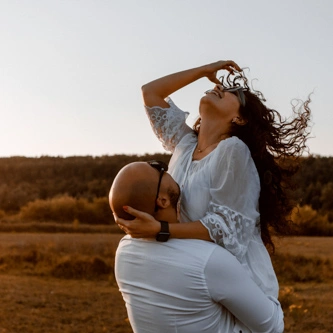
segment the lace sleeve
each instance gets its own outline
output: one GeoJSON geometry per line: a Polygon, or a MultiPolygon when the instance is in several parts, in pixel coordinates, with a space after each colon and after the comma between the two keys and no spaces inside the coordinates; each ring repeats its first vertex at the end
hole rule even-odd
{"type": "Polygon", "coordinates": [[[176,106],[170,98],[167,98],[166,101],[170,106],[169,108],[163,108],[158,106],[150,107],[145,106],[146,112],[148,116],[153,130],[158,139],[162,142],[163,147],[168,151],[173,152],[176,146],[185,135],[192,131],[190,127],[185,123],[187,116],[188,118],[189,113],[183,111],[176,106]]]}
{"type": "Polygon", "coordinates": [[[208,229],[211,237],[216,243],[224,247],[239,259],[246,253],[249,242],[259,230],[256,226],[256,222],[259,221],[259,213],[258,209],[260,190],[260,183],[257,171],[248,148],[242,141],[235,137],[232,137],[219,146],[211,165],[210,174],[210,186],[209,188],[210,198],[206,212],[201,220],[202,224],[208,229]]]}
{"type": "Polygon", "coordinates": [[[225,206],[222,206],[211,203],[208,211],[204,218],[199,221],[208,229],[211,239],[234,255],[239,259],[243,257],[247,250],[250,239],[254,233],[256,222],[253,220],[225,206]]]}

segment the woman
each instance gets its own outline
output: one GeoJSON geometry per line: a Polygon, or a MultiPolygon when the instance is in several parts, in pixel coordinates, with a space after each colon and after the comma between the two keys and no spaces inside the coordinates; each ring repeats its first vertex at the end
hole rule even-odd
{"type": "MultiPolygon", "coordinates": [[[[291,177],[296,171],[295,160],[306,147],[307,129],[310,116],[309,99],[297,111],[294,107],[295,117],[290,121],[284,121],[278,112],[265,106],[262,94],[251,90],[239,66],[234,61],[219,61],[211,64],[169,75],[146,84],[142,89],[144,102],[154,132],[162,142],[165,149],[173,153],[169,166],[169,171],[181,188],[181,200],[180,221],[189,223],[170,224],[171,238],[194,238],[213,241],[224,247],[236,256],[255,281],[267,295],[278,298],[278,284],[266,246],[274,247],[270,234],[271,230],[281,233],[287,230],[289,225],[288,216],[293,207],[287,192],[291,177]],[[180,110],[167,96],[204,76],[217,85],[200,99],[199,118],[192,129],[186,125],[185,121],[188,114],[180,110]],[[220,82],[216,76],[219,70],[229,70],[229,75],[220,82]]],[[[135,237],[155,237],[161,227],[158,221],[129,207],[127,211],[138,219],[147,219],[145,224],[116,218],[116,222],[128,233],[135,237]]]]}

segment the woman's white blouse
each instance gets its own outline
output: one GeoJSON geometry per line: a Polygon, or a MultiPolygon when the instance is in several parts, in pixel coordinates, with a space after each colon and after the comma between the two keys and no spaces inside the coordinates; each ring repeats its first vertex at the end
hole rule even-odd
{"type": "Polygon", "coordinates": [[[154,132],[167,151],[173,153],[169,165],[169,172],[181,188],[181,201],[180,222],[200,221],[208,230],[212,240],[232,253],[238,259],[261,289],[268,295],[278,298],[278,282],[268,253],[262,241],[260,234],[260,220],[259,208],[260,182],[258,173],[248,148],[238,137],[232,137],[221,141],[213,151],[201,160],[192,160],[192,156],[197,144],[197,136],[191,128],[185,122],[189,113],[180,110],[171,99],[166,98],[169,108],[153,107],[145,107],[154,132]]]}

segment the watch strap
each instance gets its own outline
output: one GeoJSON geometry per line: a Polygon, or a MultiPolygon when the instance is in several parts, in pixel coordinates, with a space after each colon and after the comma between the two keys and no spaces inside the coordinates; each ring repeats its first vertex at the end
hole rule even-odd
{"type": "Polygon", "coordinates": [[[156,240],[161,242],[165,242],[169,239],[170,235],[169,228],[169,223],[165,221],[160,220],[161,228],[160,232],[156,235],[156,240]]]}
{"type": "Polygon", "coordinates": [[[161,228],[160,232],[170,233],[169,232],[169,223],[165,221],[161,221],[163,220],[159,221],[161,224],[161,228]]]}

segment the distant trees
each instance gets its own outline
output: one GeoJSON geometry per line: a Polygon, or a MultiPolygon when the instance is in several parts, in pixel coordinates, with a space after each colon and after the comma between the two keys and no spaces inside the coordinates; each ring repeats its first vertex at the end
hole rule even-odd
{"type": "MultiPolygon", "coordinates": [[[[300,170],[295,178],[295,183],[297,184],[298,188],[295,193],[295,197],[300,206],[308,205],[313,209],[324,214],[328,213],[333,213],[333,157],[315,157],[311,156],[303,159],[300,170]]],[[[333,223],[333,218],[329,220],[333,223]]],[[[333,214],[328,215],[333,217],[333,214]]]]}
{"type": "Polygon", "coordinates": [[[151,155],[147,154],[142,156],[134,155],[119,155],[95,157],[88,156],[58,157],[43,156],[39,158],[18,157],[0,158],[0,212],[0,216],[13,215],[27,221],[39,221],[72,222],[77,219],[80,223],[99,224],[106,224],[113,220],[112,214],[108,205],[108,194],[114,178],[121,168],[131,162],[140,160],[145,161],[153,159],[158,159],[168,163],[171,155],[165,154],[157,154],[151,155]]]}
{"type": "MultiPolygon", "coordinates": [[[[170,159],[170,154],[148,154],[144,155],[118,155],[94,157],[90,156],[56,157],[43,156],[38,158],[18,157],[0,158],[0,220],[12,215],[23,221],[43,222],[48,221],[65,223],[104,224],[108,224],[114,220],[108,205],[108,194],[114,178],[120,169],[128,163],[140,160],[145,161],[153,159],[161,160],[168,163],[170,159]]],[[[333,222],[333,157],[326,157],[313,156],[302,159],[300,170],[294,179],[298,188],[292,193],[300,209],[303,221],[308,217],[307,225],[314,230],[314,225],[330,226],[333,222]]],[[[297,225],[304,225],[298,218],[297,225]]]]}

